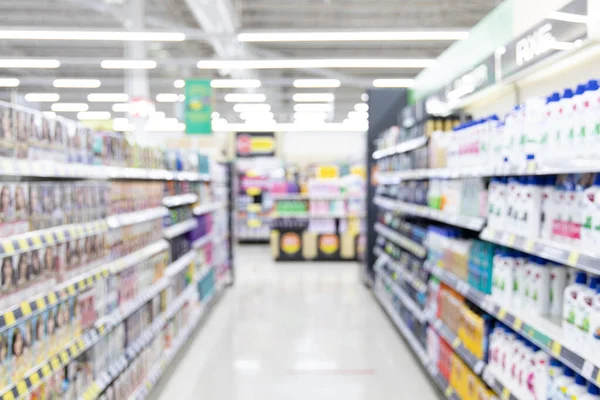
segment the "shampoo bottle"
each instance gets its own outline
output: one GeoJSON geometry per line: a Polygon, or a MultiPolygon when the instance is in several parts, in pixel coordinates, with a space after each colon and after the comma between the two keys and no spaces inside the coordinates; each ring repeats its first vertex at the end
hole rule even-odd
{"type": "Polygon", "coordinates": [[[576,339],[578,332],[576,325],[577,304],[579,296],[583,291],[587,289],[586,284],[587,278],[584,272],[578,271],[575,276],[575,282],[572,284],[567,286],[564,293],[564,300],[563,309],[562,324],[565,335],[565,341],[572,346],[577,346],[577,341],[576,339]]]}

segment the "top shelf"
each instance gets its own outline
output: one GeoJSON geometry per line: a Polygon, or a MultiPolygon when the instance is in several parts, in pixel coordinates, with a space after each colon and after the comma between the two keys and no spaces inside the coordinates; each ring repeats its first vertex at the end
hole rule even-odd
{"type": "Polygon", "coordinates": [[[211,177],[207,174],[201,174],[196,172],[178,171],[170,171],[163,169],[130,168],[99,165],[92,165],[72,163],[63,163],[45,160],[36,161],[2,158],[0,158],[0,175],[4,176],[25,177],[39,177],[73,179],[121,179],[144,180],[165,180],[188,181],[209,181],[211,177]]]}
{"type": "Polygon", "coordinates": [[[377,159],[414,150],[423,146],[427,144],[428,139],[425,135],[420,137],[414,138],[403,142],[394,146],[382,149],[375,151],[372,155],[373,159],[377,159]]]}
{"type": "Polygon", "coordinates": [[[274,194],[272,199],[276,201],[295,200],[363,200],[366,198],[364,196],[360,196],[343,194],[331,194],[315,195],[311,194],[291,193],[285,194],[274,194]]]}

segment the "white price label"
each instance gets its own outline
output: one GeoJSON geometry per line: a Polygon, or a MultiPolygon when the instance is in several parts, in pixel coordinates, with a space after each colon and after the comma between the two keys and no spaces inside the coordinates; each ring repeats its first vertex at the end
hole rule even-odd
{"type": "Polygon", "coordinates": [[[585,361],[585,362],[582,369],[581,375],[587,379],[589,380],[593,380],[593,376],[592,376],[594,368],[594,367],[589,361],[585,361]]]}
{"type": "Polygon", "coordinates": [[[475,364],[474,368],[474,372],[478,375],[481,374],[482,371],[485,365],[486,364],[482,361],[480,360],[475,364]]]}
{"type": "Polygon", "coordinates": [[[457,285],[457,289],[460,294],[465,295],[466,295],[469,289],[469,284],[463,281],[459,281],[457,285]]]}

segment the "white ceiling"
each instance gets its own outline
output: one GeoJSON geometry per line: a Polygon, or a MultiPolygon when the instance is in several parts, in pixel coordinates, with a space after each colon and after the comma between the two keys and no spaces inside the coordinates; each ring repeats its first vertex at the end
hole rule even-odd
{"type": "MultiPolygon", "coordinates": [[[[237,47],[235,32],[254,30],[400,30],[469,29],[498,4],[497,0],[231,0],[231,18],[235,31],[218,35],[208,34],[196,17],[222,0],[145,0],[145,29],[187,33],[187,40],[183,42],[153,42],[147,44],[148,58],[158,61],[159,66],[149,72],[151,98],[158,93],[181,93],[182,89],[173,88],[173,80],[188,77],[219,78],[218,71],[201,71],[194,66],[198,60],[218,58],[222,55],[208,39],[218,37],[237,47]]],[[[20,77],[22,82],[19,93],[59,91],[62,102],[85,101],[89,92],[124,92],[125,76],[123,71],[101,69],[96,60],[125,58],[124,42],[114,41],[46,41],[0,40],[1,58],[51,58],[60,60],[62,64],[58,69],[37,69],[0,70],[0,77],[20,77]],[[53,89],[52,80],[57,77],[101,79],[102,87],[98,89],[53,89]]],[[[0,29],[72,29],[121,30],[127,26],[126,0],[19,0],[0,2],[0,29]]],[[[337,70],[264,70],[255,72],[264,84],[258,91],[266,94],[279,122],[289,122],[293,111],[292,94],[299,92],[322,92],[326,90],[292,88],[291,83],[296,78],[335,77],[342,81],[342,87],[328,90],[335,93],[335,121],[342,121],[360,99],[366,88],[374,78],[415,77],[421,69],[341,69],[337,70]]],[[[414,42],[274,43],[243,44],[243,51],[257,58],[436,58],[451,42],[414,42]]],[[[216,91],[216,110],[232,122],[240,121],[222,97],[234,89],[216,91]]],[[[157,109],[172,117],[176,105],[158,102],[157,109]]],[[[110,110],[111,104],[93,104],[89,110],[98,111],[110,110]]],[[[1,98],[8,99],[9,91],[4,89],[1,98]]],[[[51,104],[41,104],[41,110],[49,110],[51,104]]],[[[116,112],[113,117],[125,116],[116,112]]]]}

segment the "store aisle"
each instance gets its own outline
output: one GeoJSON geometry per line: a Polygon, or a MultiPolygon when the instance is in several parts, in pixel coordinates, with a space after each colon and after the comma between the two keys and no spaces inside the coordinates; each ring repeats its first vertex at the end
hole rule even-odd
{"type": "Polygon", "coordinates": [[[405,344],[372,295],[359,280],[359,266],[355,263],[273,263],[268,246],[251,247],[245,246],[237,251],[237,281],[233,290],[229,290],[216,306],[212,314],[180,360],[177,368],[152,394],[160,400],[235,400],[258,399],[263,400],[378,399],[438,399],[437,395],[405,344]]]}

